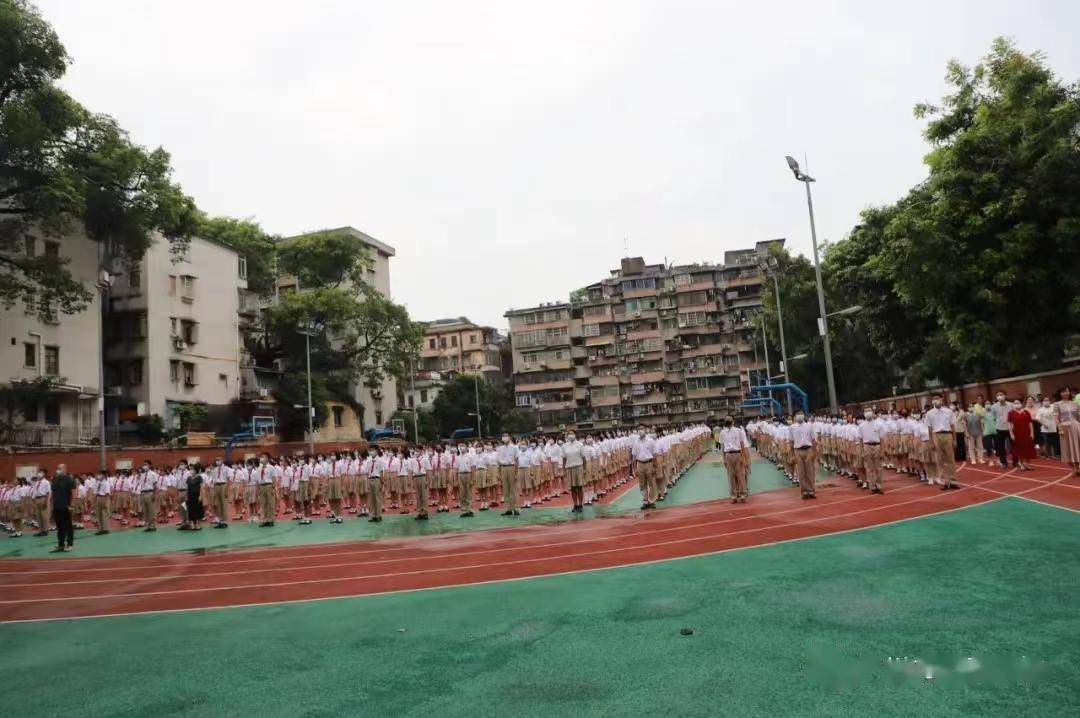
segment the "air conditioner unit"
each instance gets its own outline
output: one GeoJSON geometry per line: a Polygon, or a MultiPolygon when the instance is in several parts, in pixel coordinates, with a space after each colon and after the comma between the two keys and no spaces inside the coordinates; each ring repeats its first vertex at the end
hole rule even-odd
{"type": "Polygon", "coordinates": [[[267,398],[271,395],[269,389],[265,388],[260,388],[258,391],[259,398],[267,398]]]}

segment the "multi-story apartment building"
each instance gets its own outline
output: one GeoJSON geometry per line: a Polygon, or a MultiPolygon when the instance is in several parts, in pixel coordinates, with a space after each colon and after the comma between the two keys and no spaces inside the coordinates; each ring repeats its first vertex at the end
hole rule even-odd
{"type": "MultiPolygon", "coordinates": [[[[346,433],[358,433],[348,427],[357,427],[361,430],[375,426],[383,427],[397,408],[397,390],[396,381],[387,375],[379,385],[356,384],[352,389],[354,398],[363,408],[363,416],[357,416],[351,407],[336,404],[325,428],[336,430],[325,432],[341,439],[352,439],[360,436],[345,436],[346,433]]],[[[370,250],[372,262],[366,273],[365,282],[386,297],[390,298],[390,258],[397,254],[394,248],[352,227],[346,227],[320,231],[347,232],[359,238],[370,250]]],[[[278,281],[278,293],[304,290],[295,276],[281,276],[278,281]]],[[[254,370],[245,383],[254,388],[261,386],[254,370]]],[[[323,436],[317,427],[316,432],[323,436]]]]}
{"type": "Polygon", "coordinates": [[[647,265],[642,258],[626,258],[610,277],[585,288],[571,303],[554,303],[506,312],[510,325],[516,404],[536,409],[539,430],[552,431],[567,427],[594,429],[709,420],[741,412],[752,374],[766,368],[757,355],[752,316],[761,309],[765,278],[758,265],[773,239],[754,248],[725,253],[725,264],[647,265]]]}
{"type": "Polygon", "coordinates": [[[430,408],[446,380],[458,375],[478,376],[489,383],[502,383],[506,378],[503,368],[502,345],[504,339],[495,328],[477,325],[465,317],[447,318],[426,323],[418,361],[414,369],[415,375],[409,385],[404,391],[405,403],[408,408],[430,408]]]}
{"type": "Polygon", "coordinates": [[[117,264],[107,310],[105,359],[108,424],[121,424],[150,413],[161,416],[167,429],[177,427],[176,406],[195,403],[217,406],[226,405],[240,396],[240,363],[244,332],[250,325],[257,307],[247,295],[246,260],[228,246],[193,236],[184,252],[175,254],[169,242],[158,236],[139,262],[117,264]]]}
{"type": "Polygon", "coordinates": [[[95,289],[99,271],[98,244],[80,233],[62,237],[28,237],[23,250],[34,256],[51,255],[67,261],[67,270],[94,294],[86,309],[76,314],[51,313],[46,321],[39,317],[39,297],[27,298],[9,308],[0,306],[0,383],[32,382],[43,376],[54,379],[51,393],[41,401],[28,402],[16,410],[17,416],[4,416],[20,429],[3,440],[18,444],[49,445],[88,443],[98,437],[98,399],[100,395],[99,377],[101,356],[99,335],[100,295],[95,289]]]}

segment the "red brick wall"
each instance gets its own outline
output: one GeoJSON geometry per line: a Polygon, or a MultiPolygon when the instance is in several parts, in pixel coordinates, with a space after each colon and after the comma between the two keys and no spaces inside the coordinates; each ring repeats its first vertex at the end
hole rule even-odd
{"type": "MultiPolygon", "coordinates": [[[[32,465],[54,472],[58,464],[66,464],[68,471],[74,473],[95,472],[99,467],[99,451],[90,447],[68,450],[26,451],[15,453],[0,453],[0,480],[7,480],[14,476],[16,467],[32,465]]],[[[117,450],[109,449],[106,455],[107,466],[111,469],[116,460],[130,460],[135,468],[148,459],[156,466],[177,464],[180,460],[198,456],[205,464],[224,455],[224,447],[194,448],[179,449],[145,448],[117,450]]],[[[234,446],[232,450],[233,460],[242,459],[249,453],[259,454],[264,451],[273,456],[288,455],[307,452],[307,442],[234,446]]],[[[327,442],[314,444],[317,453],[366,448],[368,443],[363,442],[327,442]]]]}
{"type": "Polygon", "coordinates": [[[929,404],[931,397],[939,392],[947,403],[956,400],[962,407],[974,403],[980,394],[985,401],[992,401],[998,391],[1003,391],[1010,400],[1040,394],[1055,398],[1059,389],[1067,386],[1074,389],[1080,386],[1080,368],[1071,368],[1036,374],[996,379],[989,382],[968,384],[957,388],[945,388],[894,397],[885,397],[845,406],[848,410],[857,411],[864,405],[877,405],[883,408],[894,401],[898,409],[922,409],[924,404],[929,404]]]}

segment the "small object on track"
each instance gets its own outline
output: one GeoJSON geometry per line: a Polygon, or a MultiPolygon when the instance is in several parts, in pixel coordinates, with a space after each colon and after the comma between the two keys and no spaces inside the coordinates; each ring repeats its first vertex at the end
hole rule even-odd
{"type": "Polygon", "coordinates": [[[688,627],[685,627],[680,630],[680,634],[686,636],[692,635],[694,634],[694,630],[693,629],[688,627]]]}

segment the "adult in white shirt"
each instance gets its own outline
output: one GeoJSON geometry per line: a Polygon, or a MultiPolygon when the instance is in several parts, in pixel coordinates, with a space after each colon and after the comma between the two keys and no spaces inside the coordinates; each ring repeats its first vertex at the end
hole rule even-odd
{"type": "Polygon", "coordinates": [[[747,482],[747,470],[749,454],[749,442],[745,433],[742,428],[735,425],[734,417],[726,417],[724,428],[717,433],[717,446],[723,453],[725,467],[728,477],[731,503],[744,503],[748,495],[747,482]]]}
{"type": "Polygon", "coordinates": [[[224,465],[223,461],[219,457],[206,475],[210,483],[211,497],[211,507],[216,519],[214,528],[228,528],[228,485],[232,477],[232,469],[224,465]]]}
{"type": "Polygon", "coordinates": [[[383,520],[382,513],[384,493],[382,482],[382,477],[389,467],[389,457],[384,454],[382,449],[374,447],[368,476],[368,490],[371,515],[370,522],[379,522],[383,520]]]}
{"type": "Polygon", "coordinates": [[[642,509],[648,509],[655,508],[655,501],[657,493],[654,462],[656,451],[656,439],[646,432],[645,427],[641,424],[632,445],[632,456],[634,464],[634,474],[637,478],[643,500],[642,509]]]}
{"type": "Polygon", "coordinates": [[[935,394],[932,398],[932,408],[926,413],[925,422],[930,432],[938,478],[942,483],[942,490],[959,488],[956,483],[955,442],[953,432],[954,416],[951,410],[942,406],[942,397],[935,394]]]}
{"type": "Polygon", "coordinates": [[[47,536],[49,530],[51,509],[50,511],[51,484],[44,471],[39,471],[37,476],[31,486],[31,493],[34,518],[38,525],[38,531],[33,535],[38,536],[47,536]]]}

